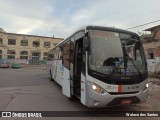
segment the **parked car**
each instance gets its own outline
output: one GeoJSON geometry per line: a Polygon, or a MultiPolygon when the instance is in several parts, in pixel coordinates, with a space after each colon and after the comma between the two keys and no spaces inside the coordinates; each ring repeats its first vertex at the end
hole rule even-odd
{"type": "Polygon", "coordinates": [[[11,67],[17,69],[19,69],[21,67],[20,64],[16,63],[13,63],[11,67]]]}
{"type": "Polygon", "coordinates": [[[9,68],[10,67],[8,63],[0,63],[0,68],[9,68]]]}

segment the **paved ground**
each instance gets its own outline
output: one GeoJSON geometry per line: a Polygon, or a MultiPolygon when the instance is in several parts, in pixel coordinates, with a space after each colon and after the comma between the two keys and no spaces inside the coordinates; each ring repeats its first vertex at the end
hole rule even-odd
{"type": "MultiPolygon", "coordinates": [[[[24,68],[20,69],[0,69],[0,111],[82,111],[93,110],[89,108],[87,108],[81,104],[78,100],[71,101],[67,99],[68,98],[63,95],[62,94],[61,87],[54,82],[49,81],[47,72],[45,68],[37,69],[24,68]]],[[[107,108],[93,109],[98,111],[101,110],[105,110],[110,111],[108,110],[117,111],[160,111],[160,94],[159,96],[160,90],[160,80],[156,78],[149,78],[149,98],[147,102],[142,104],[130,106],[122,107],[107,108]]],[[[91,119],[95,120],[100,119],[107,119],[111,120],[116,118],[108,118],[100,117],[102,118],[92,117],[88,117],[86,118],[75,118],[78,119],[91,119]]],[[[118,117],[115,119],[134,119],[136,118],[131,118],[127,117],[123,118],[118,118],[118,117]]],[[[72,117],[73,118],[61,118],[64,119],[68,120],[72,119],[76,119],[72,117]]],[[[46,120],[50,119],[54,119],[52,118],[45,118],[46,120]]],[[[148,118],[142,118],[144,119],[152,119],[150,118],[152,117],[148,118]]],[[[143,119],[137,117],[136,119],[143,119]]],[[[60,118],[53,118],[56,119],[62,119],[60,118]]],[[[154,117],[154,119],[159,119],[154,117]]],[[[2,119],[1,117],[0,120],[2,119]]]]}

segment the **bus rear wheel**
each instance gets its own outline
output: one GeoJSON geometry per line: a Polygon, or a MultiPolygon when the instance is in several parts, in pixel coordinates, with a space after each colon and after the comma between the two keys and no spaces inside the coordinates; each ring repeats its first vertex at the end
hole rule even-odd
{"type": "Polygon", "coordinates": [[[54,79],[52,77],[52,73],[50,69],[50,81],[54,81],[54,79]]]}

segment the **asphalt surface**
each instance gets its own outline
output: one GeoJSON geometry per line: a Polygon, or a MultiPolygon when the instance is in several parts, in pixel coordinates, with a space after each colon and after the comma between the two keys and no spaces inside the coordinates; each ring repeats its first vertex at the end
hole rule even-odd
{"type": "MultiPolygon", "coordinates": [[[[86,111],[90,110],[99,111],[108,111],[112,110],[113,112],[116,111],[160,111],[160,94],[159,96],[160,90],[160,80],[156,78],[149,78],[149,98],[147,102],[146,103],[129,106],[120,107],[106,108],[93,108],[95,109],[88,108],[82,105],[78,100],[74,100],[72,101],[62,94],[62,91],[60,86],[56,83],[49,80],[49,76],[45,68],[35,69],[26,68],[18,69],[2,69],[1,67],[0,72],[0,111],[86,111]]],[[[116,119],[156,119],[160,119],[157,117],[124,117],[91,117],[82,117],[84,118],[78,117],[77,118],[71,117],[70,118],[64,117],[57,117],[55,118],[37,118],[40,119],[44,120],[53,119],[64,119],[68,120],[75,119],[86,119],[86,120],[90,119],[95,120],[100,119],[104,120],[109,119],[109,120],[116,119]]],[[[3,119],[8,119],[10,120],[11,118],[4,118],[0,118],[0,120],[3,119]]],[[[37,119],[35,118],[22,118],[25,119],[37,119]]],[[[12,118],[13,119],[21,119],[19,118],[12,118]]]]}

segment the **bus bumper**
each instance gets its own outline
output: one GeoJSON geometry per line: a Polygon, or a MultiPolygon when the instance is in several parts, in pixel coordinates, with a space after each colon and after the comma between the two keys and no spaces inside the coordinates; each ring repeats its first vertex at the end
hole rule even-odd
{"type": "Polygon", "coordinates": [[[148,88],[143,91],[143,90],[138,91],[140,92],[129,94],[120,94],[112,95],[107,92],[103,94],[96,93],[91,87],[86,87],[88,88],[87,90],[88,92],[86,93],[89,93],[87,97],[86,95],[86,106],[89,107],[104,107],[121,106],[135,104],[139,103],[146,102],[148,98],[148,88]],[[130,102],[122,102],[125,101],[130,100],[130,102]]]}

